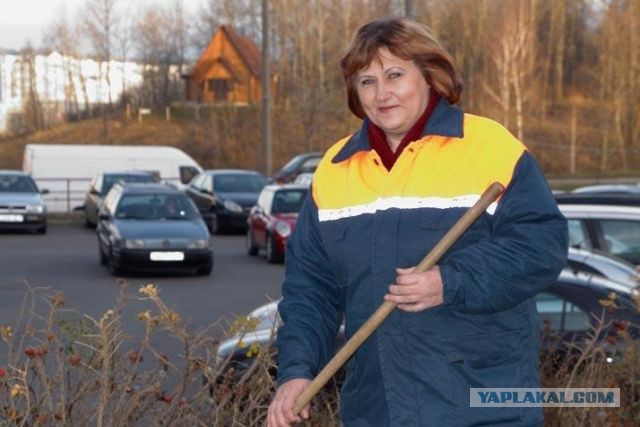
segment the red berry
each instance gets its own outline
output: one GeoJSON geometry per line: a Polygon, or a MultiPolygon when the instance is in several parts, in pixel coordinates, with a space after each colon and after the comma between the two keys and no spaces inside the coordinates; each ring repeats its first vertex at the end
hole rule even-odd
{"type": "Polygon", "coordinates": [[[82,360],[80,356],[76,354],[72,354],[68,359],[69,363],[73,366],[77,366],[80,365],[81,361],[82,360]]]}
{"type": "Polygon", "coordinates": [[[6,368],[0,367],[0,378],[5,377],[7,373],[5,369],[6,368]]]}
{"type": "Polygon", "coordinates": [[[35,357],[36,353],[34,349],[31,347],[27,347],[24,352],[27,357],[31,358],[35,357]]]}

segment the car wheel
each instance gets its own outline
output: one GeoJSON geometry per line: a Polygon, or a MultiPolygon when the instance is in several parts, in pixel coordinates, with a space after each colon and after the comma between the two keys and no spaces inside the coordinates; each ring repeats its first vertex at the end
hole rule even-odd
{"type": "Polygon", "coordinates": [[[250,256],[255,256],[259,253],[259,249],[254,243],[252,234],[250,228],[247,229],[246,238],[246,242],[247,254],[250,256]]]}
{"type": "Polygon", "coordinates": [[[104,266],[108,264],[108,258],[104,253],[100,245],[100,243],[98,249],[99,249],[99,253],[100,265],[104,266]]]}
{"type": "Polygon", "coordinates": [[[84,211],[84,226],[87,228],[94,228],[97,226],[88,219],[88,215],[86,209],[84,211]]]}
{"type": "Polygon", "coordinates": [[[122,273],[122,269],[118,262],[116,261],[114,256],[113,255],[112,251],[110,251],[109,254],[107,261],[107,266],[109,271],[113,276],[117,276],[121,274],[122,273]]]}
{"type": "Polygon", "coordinates": [[[197,275],[201,275],[203,276],[210,275],[212,271],[213,265],[213,263],[210,263],[203,267],[196,270],[197,275]]]}
{"type": "Polygon", "coordinates": [[[220,234],[221,231],[220,226],[217,215],[214,213],[211,218],[210,225],[210,229],[212,234],[220,234]]]}
{"type": "Polygon", "coordinates": [[[276,247],[276,243],[271,234],[268,234],[266,244],[266,258],[269,263],[277,263],[282,262],[283,258],[278,252],[276,247]]]}

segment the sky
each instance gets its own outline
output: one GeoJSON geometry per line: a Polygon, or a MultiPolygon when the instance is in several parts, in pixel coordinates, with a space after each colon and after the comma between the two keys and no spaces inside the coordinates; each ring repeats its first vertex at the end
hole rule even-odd
{"type": "MultiPolygon", "coordinates": [[[[65,8],[70,19],[88,0],[0,0],[0,49],[19,49],[26,46],[29,41],[33,47],[40,47],[42,43],[43,33],[55,19],[57,14],[64,13],[65,8]]],[[[134,7],[146,5],[152,3],[161,3],[170,4],[175,0],[118,0],[134,7]]],[[[196,10],[203,0],[183,0],[186,13],[196,10]]]]}

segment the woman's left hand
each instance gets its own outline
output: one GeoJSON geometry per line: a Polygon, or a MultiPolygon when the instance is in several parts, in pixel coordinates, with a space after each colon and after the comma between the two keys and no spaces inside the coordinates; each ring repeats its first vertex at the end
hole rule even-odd
{"type": "Polygon", "coordinates": [[[443,284],[438,265],[427,271],[420,273],[414,273],[415,267],[406,269],[398,268],[396,270],[397,274],[396,283],[389,286],[389,293],[385,295],[384,300],[396,303],[398,308],[404,311],[411,312],[417,312],[439,305],[443,303],[443,284]]]}

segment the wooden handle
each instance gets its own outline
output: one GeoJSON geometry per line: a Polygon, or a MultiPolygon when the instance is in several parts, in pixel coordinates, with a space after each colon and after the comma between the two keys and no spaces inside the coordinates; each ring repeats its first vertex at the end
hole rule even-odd
{"type": "MultiPolygon", "coordinates": [[[[293,413],[298,414],[302,410],[330,379],[346,362],[362,344],[379,326],[398,305],[392,302],[385,301],[353,335],[314,379],[298,398],[293,413]]],[[[498,197],[505,189],[499,182],[493,182],[485,191],[477,202],[463,214],[463,215],[422,260],[416,268],[415,272],[424,272],[432,268],[445,253],[457,240],[498,197]]]]}

